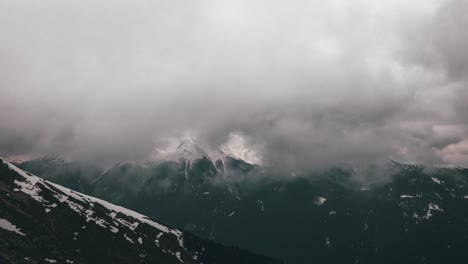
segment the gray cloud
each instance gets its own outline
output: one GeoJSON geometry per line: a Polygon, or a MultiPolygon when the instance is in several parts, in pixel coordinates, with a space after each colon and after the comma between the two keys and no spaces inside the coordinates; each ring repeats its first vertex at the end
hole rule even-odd
{"type": "Polygon", "coordinates": [[[159,139],[182,134],[187,130],[196,131],[202,142],[214,148],[224,143],[232,131],[239,131],[259,150],[267,164],[280,162],[293,166],[319,166],[339,161],[370,161],[391,156],[404,160],[437,163],[468,163],[457,155],[455,146],[446,157],[444,149],[468,139],[467,76],[468,69],[466,21],[467,2],[454,0],[412,1],[339,1],[237,1],[230,3],[209,0],[176,2],[172,1],[41,1],[26,0],[22,1],[0,1],[0,155],[63,153],[73,158],[100,159],[146,159],[152,155],[159,139]]]}

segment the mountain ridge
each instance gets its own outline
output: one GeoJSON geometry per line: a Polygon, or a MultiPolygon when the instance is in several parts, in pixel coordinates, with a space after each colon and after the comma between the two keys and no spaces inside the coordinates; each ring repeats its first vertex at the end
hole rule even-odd
{"type": "MultiPolygon", "coordinates": [[[[468,213],[468,170],[463,168],[437,167],[425,167],[420,164],[384,163],[385,167],[366,168],[352,163],[334,167],[319,173],[278,171],[276,167],[252,166],[234,159],[216,165],[219,171],[212,176],[213,167],[207,159],[194,163],[186,179],[183,169],[174,161],[161,163],[154,168],[141,168],[132,164],[114,169],[97,185],[87,190],[94,195],[118,202],[184,230],[188,230],[202,237],[240,246],[256,252],[283,259],[290,263],[307,264],[313,256],[315,263],[405,263],[416,264],[440,263],[444,259],[457,263],[466,256],[464,249],[468,243],[467,229],[468,213]],[[384,181],[374,182],[364,182],[355,177],[365,177],[371,175],[386,177],[384,181]]],[[[73,185],[80,180],[65,170],[60,179],[73,185]]],[[[45,170],[37,174],[48,178],[50,171],[45,170]]],[[[28,162],[20,165],[27,168],[28,162]]]]}
{"type": "Polygon", "coordinates": [[[204,241],[190,234],[168,227],[141,214],[94,197],[88,196],[50,182],[24,171],[0,157],[0,204],[3,209],[0,213],[0,258],[11,263],[40,263],[49,261],[63,263],[192,263],[243,263],[281,263],[276,261],[231,247],[224,247],[209,241],[204,241]]]}

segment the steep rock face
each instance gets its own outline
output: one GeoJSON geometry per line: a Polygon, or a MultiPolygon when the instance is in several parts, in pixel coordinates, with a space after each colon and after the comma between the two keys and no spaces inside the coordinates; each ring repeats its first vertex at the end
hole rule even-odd
{"type": "Polygon", "coordinates": [[[0,260],[6,263],[197,263],[280,263],[273,260],[230,247],[225,247],[166,226],[135,212],[99,199],[85,195],[42,179],[20,169],[7,161],[0,159],[0,260]]]}

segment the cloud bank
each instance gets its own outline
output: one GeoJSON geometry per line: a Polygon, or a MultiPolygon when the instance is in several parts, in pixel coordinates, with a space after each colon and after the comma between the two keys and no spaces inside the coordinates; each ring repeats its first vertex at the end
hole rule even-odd
{"type": "Polygon", "coordinates": [[[338,161],[368,162],[388,157],[409,161],[468,165],[468,38],[467,1],[452,0],[406,1],[401,0],[317,1],[268,1],[264,0],[223,2],[211,0],[189,1],[71,1],[0,0],[0,155],[13,156],[58,153],[79,159],[143,160],[152,157],[160,142],[193,131],[202,143],[214,149],[230,142],[233,133],[243,136],[243,143],[261,154],[263,163],[297,166],[322,166],[338,161]]]}

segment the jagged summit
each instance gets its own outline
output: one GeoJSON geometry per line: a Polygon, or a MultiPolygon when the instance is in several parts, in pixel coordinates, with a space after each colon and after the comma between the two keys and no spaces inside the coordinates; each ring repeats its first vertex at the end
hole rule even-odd
{"type": "Polygon", "coordinates": [[[210,159],[210,157],[200,146],[195,140],[194,138],[184,138],[177,147],[176,151],[176,155],[178,159],[182,159],[188,161],[192,161],[205,158],[210,159]]]}
{"type": "Polygon", "coordinates": [[[173,138],[169,139],[166,145],[157,149],[156,150],[155,160],[169,160],[182,161],[190,163],[194,161],[204,159],[211,160],[214,165],[217,160],[225,158],[232,158],[252,165],[257,164],[255,165],[261,164],[260,154],[246,146],[248,145],[240,134],[230,133],[228,140],[215,149],[202,145],[194,135],[185,135],[179,138],[173,138]]]}
{"type": "Polygon", "coordinates": [[[235,159],[240,160],[252,165],[256,164],[257,165],[261,164],[261,159],[259,153],[247,147],[247,143],[246,143],[244,138],[239,134],[235,133],[231,133],[227,142],[220,146],[219,151],[223,157],[231,157],[235,159]]]}
{"type": "Polygon", "coordinates": [[[171,138],[166,140],[166,142],[156,149],[154,155],[153,160],[158,161],[176,161],[181,164],[185,163],[189,164],[195,161],[200,160],[205,158],[211,161],[211,156],[201,147],[199,142],[192,136],[185,136],[178,138],[171,138]]]}

